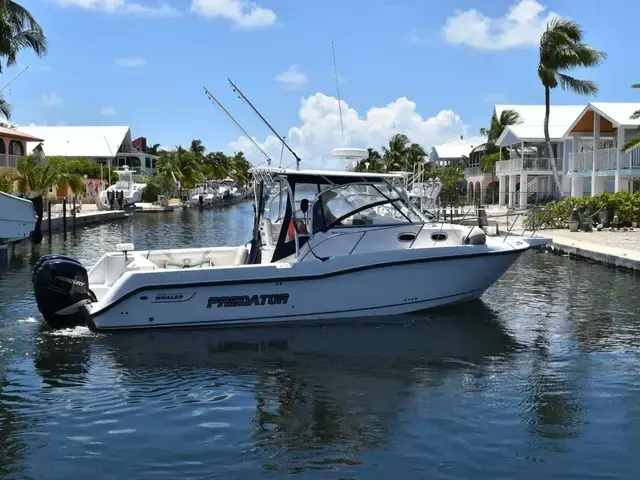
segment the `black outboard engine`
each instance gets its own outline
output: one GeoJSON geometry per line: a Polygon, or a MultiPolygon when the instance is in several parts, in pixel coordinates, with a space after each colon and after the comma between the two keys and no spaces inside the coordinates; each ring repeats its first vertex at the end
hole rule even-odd
{"type": "Polygon", "coordinates": [[[40,244],[42,241],[42,237],[41,226],[43,215],[43,199],[41,195],[39,195],[31,199],[32,204],[33,202],[34,207],[34,211],[37,216],[37,218],[34,230],[30,233],[29,237],[32,243],[36,244],[40,244]]]}
{"type": "Polygon", "coordinates": [[[34,291],[38,308],[47,323],[54,328],[72,327],[85,324],[84,318],[81,312],[84,304],[97,301],[93,292],[89,289],[88,274],[86,269],[75,259],[61,255],[45,255],[39,260],[34,268],[33,277],[34,291]]]}
{"type": "Polygon", "coordinates": [[[107,199],[109,203],[111,209],[113,209],[114,199],[115,201],[115,195],[113,190],[109,191],[107,191],[107,199]]]}
{"type": "Polygon", "coordinates": [[[116,192],[116,202],[118,203],[119,207],[119,209],[124,209],[124,191],[120,190],[119,190],[117,191],[116,192]]]}
{"type": "Polygon", "coordinates": [[[201,193],[198,198],[199,204],[201,209],[202,207],[203,209],[203,205],[204,197],[201,193]]]}

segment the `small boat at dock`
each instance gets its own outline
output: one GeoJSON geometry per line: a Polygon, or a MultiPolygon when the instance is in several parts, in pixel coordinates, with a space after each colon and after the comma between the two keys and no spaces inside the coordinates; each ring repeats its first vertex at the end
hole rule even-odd
{"type": "Polygon", "coordinates": [[[34,230],[38,218],[34,209],[34,205],[32,201],[4,193],[0,191],[0,245],[16,242],[20,241],[29,237],[34,230]]]}

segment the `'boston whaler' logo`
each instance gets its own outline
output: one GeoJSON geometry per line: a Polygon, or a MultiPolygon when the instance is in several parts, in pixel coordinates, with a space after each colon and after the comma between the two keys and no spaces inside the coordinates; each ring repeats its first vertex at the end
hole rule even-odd
{"type": "Polygon", "coordinates": [[[243,307],[254,306],[275,305],[288,304],[289,294],[287,293],[285,294],[268,294],[248,296],[249,295],[237,296],[231,296],[209,297],[207,305],[207,308],[212,308],[215,304],[218,308],[223,307],[243,307]]]}
{"type": "Polygon", "coordinates": [[[151,300],[151,303],[160,303],[181,302],[185,302],[191,299],[196,293],[161,293],[155,295],[155,298],[151,300]]]}

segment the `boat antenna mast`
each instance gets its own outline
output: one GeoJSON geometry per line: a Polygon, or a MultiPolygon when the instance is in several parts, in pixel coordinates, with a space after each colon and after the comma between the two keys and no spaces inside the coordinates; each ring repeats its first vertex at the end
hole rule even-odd
{"type": "Polygon", "coordinates": [[[269,167],[271,164],[271,159],[268,155],[258,144],[246,131],[236,120],[207,88],[203,87],[208,98],[222,109],[222,110],[234,123],[243,133],[254,145],[265,158],[269,167]]]}
{"type": "Polygon", "coordinates": [[[232,81],[228,77],[228,80],[234,92],[238,94],[240,98],[248,104],[251,108],[267,126],[272,132],[288,150],[294,157],[296,161],[296,169],[299,170],[299,166],[301,161],[300,157],[296,154],[279,134],[275,130],[246,97],[232,81]]]}
{"type": "Polygon", "coordinates": [[[340,122],[343,147],[346,148],[346,144],[344,130],[343,118],[341,106],[341,100],[339,86],[339,79],[338,75],[336,59],[334,42],[332,40],[332,47],[334,68],[334,72],[335,76],[336,86],[338,101],[340,122]]]}

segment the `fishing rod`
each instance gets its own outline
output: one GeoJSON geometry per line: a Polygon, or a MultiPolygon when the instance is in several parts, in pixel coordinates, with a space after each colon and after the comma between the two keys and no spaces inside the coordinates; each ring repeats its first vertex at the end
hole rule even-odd
{"type": "Polygon", "coordinates": [[[271,165],[271,159],[258,144],[235,119],[217,99],[206,87],[203,87],[208,98],[213,102],[219,106],[222,110],[234,123],[253,144],[266,159],[268,167],[271,165]]]}
{"type": "Polygon", "coordinates": [[[284,140],[275,130],[246,97],[232,81],[228,78],[229,83],[230,83],[233,90],[239,95],[242,100],[246,102],[259,117],[268,127],[272,132],[290,152],[296,160],[296,169],[299,170],[299,165],[301,161],[300,157],[296,154],[284,140]]]}

